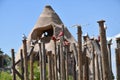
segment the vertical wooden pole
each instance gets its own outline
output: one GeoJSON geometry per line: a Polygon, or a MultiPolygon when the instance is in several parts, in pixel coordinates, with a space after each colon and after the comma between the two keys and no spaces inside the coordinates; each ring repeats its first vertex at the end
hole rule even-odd
{"type": "Polygon", "coordinates": [[[27,80],[28,80],[28,65],[27,52],[27,43],[25,38],[23,41],[23,46],[24,58],[24,79],[27,80]]]}
{"type": "Polygon", "coordinates": [[[86,78],[84,79],[89,80],[89,59],[86,55],[86,63],[85,66],[86,64],[85,70],[86,68],[86,78]]]}
{"type": "Polygon", "coordinates": [[[82,33],[81,28],[82,27],[78,26],[78,68],[79,66],[78,73],[78,80],[83,80],[83,76],[81,75],[83,75],[83,71],[82,66],[83,68],[82,63],[82,33]]]}
{"type": "Polygon", "coordinates": [[[39,39],[38,43],[39,49],[39,60],[40,72],[40,80],[43,80],[42,75],[43,74],[42,71],[42,54],[41,50],[42,52],[41,47],[41,41],[39,39]]]}
{"type": "Polygon", "coordinates": [[[48,52],[48,80],[52,80],[52,67],[51,64],[52,66],[51,62],[52,56],[51,58],[52,52],[48,52]]]}
{"type": "MultiPolygon", "coordinates": [[[[65,60],[64,47],[63,43],[64,41],[64,34],[60,40],[60,58],[61,70],[61,80],[65,80],[66,79],[65,76],[66,76],[65,73],[66,72],[65,69],[65,60]]],[[[63,30],[63,34],[64,32],[64,26],[62,26],[63,30]]]]}
{"type": "Polygon", "coordinates": [[[33,76],[34,78],[33,66],[33,54],[31,54],[30,57],[30,80],[34,80],[34,79],[33,76]]]}
{"type": "Polygon", "coordinates": [[[24,67],[23,54],[23,50],[21,48],[20,52],[21,60],[21,72],[22,78],[20,79],[24,80],[24,67]]]}
{"type": "Polygon", "coordinates": [[[92,66],[93,70],[92,68],[93,72],[93,80],[95,80],[95,73],[96,75],[95,70],[95,56],[94,51],[94,47],[93,45],[92,56],[92,66]]]}
{"type": "Polygon", "coordinates": [[[69,80],[68,67],[69,66],[68,63],[68,58],[69,50],[69,46],[65,46],[66,59],[65,63],[66,67],[66,80],[69,80]]]}
{"type": "Polygon", "coordinates": [[[58,56],[57,61],[58,65],[57,63],[58,67],[58,71],[59,71],[58,75],[58,79],[61,80],[61,75],[60,77],[61,73],[61,69],[60,62],[61,62],[60,57],[60,45],[58,45],[57,48],[57,54],[58,54],[57,58],[58,56]]]}
{"type": "Polygon", "coordinates": [[[83,56],[84,60],[83,58],[84,62],[83,75],[83,80],[89,80],[89,74],[88,63],[88,59],[86,50],[86,46],[85,45],[83,54],[84,58],[83,56]]]}
{"type": "Polygon", "coordinates": [[[56,47],[56,41],[54,41],[54,55],[55,53],[54,58],[54,62],[55,66],[54,64],[55,74],[55,80],[58,80],[57,69],[57,60],[56,47]]]}
{"type": "Polygon", "coordinates": [[[117,75],[116,76],[116,80],[120,80],[120,60],[119,62],[120,57],[119,56],[120,52],[120,48],[117,48],[116,51],[116,71],[117,75]]]}
{"type": "Polygon", "coordinates": [[[100,36],[101,50],[102,58],[103,72],[103,79],[106,80],[111,80],[110,75],[110,71],[109,66],[108,55],[107,44],[106,40],[107,42],[106,37],[106,32],[104,26],[104,22],[106,21],[102,20],[97,22],[99,23],[99,26],[100,32],[100,36]]]}
{"type": "Polygon", "coordinates": [[[78,51],[75,43],[72,43],[72,47],[73,53],[75,57],[76,64],[78,64],[78,51]]]}
{"type": "Polygon", "coordinates": [[[52,72],[52,80],[55,80],[55,71],[54,64],[55,66],[54,57],[55,55],[53,53],[51,56],[51,60],[52,72]]]}
{"type": "Polygon", "coordinates": [[[46,52],[45,47],[45,43],[41,42],[41,46],[42,54],[42,66],[43,70],[42,68],[43,76],[43,80],[46,80],[46,52]]]}
{"type": "Polygon", "coordinates": [[[108,57],[110,70],[110,76],[113,80],[114,78],[114,76],[112,71],[112,67],[111,54],[111,48],[112,42],[110,40],[107,45],[108,45],[108,57]]]}
{"type": "Polygon", "coordinates": [[[16,80],[15,67],[15,60],[14,49],[11,49],[12,57],[12,63],[13,75],[13,80],[16,80]]]}
{"type": "Polygon", "coordinates": [[[95,55],[96,61],[96,66],[95,70],[96,68],[96,74],[95,72],[96,76],[96,80],[100,80],[100,76],[99,65],[98,58],[98,54],[95,55]]]}
{"type": "Polygon", "coordinates": [[[103,65],[102,60],[102,55],[101,53],[99,57],[100,61],[100,68],[101,80],[105,80],[103,78],[103,67],[102,63],[103,65]]]}
{"type": "Polygon", "coordinates": [[[73,54],[73,80],[77,80],[76,77],[76,67],[75,56],[73,54]]]}
{"type": "Polygon", "coordinates": [[[120,38],[117,38],[116,40],[117,44],[116,53],[116,73],[117,75],[116,76],[117,80],[120,80],[120,38]]]}

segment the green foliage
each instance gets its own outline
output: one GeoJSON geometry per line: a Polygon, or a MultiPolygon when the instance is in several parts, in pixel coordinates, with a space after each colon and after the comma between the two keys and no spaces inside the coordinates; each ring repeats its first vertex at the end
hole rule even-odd
{"type": "Polygon", "coordinates": [[[37,60],[34,64],[34,80],[40,80],[40,71],[37,60]]]}
{"type": "Polygon", "coordinates": [[[4,53],[1,49],[0,47],[0,54],[3,54],[4,53]]]}
{"type": "Polygon", "coordinates": [[[0,72],[0,80],[12,80],[12,75],[8,72],[2,72],[4,71],[0,72]]]}

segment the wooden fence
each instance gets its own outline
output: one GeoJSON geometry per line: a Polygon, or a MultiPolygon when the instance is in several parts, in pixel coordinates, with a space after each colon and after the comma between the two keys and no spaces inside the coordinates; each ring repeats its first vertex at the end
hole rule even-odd
{"type": "MultiPolygon", "coordinates": [[[[27,50],[27,46],[26,39],[23,40],[23,49],[21,49],[20,54],[21,58],[19,61],[15,62],[14,49],[11,50],[12,55],[12,59],[13,65],[12,63],[13,75],[13,80],[16,80],[16,74],[22,80],[34,80],[34,69],[33,65],[34,61],[34,54],[31,53],[34,51],[34,46],[37,45],[38,45],[39,49],[38,52],[39,62],[38,60],[39,66],[40,76],[40,80],[113,80],[113,75],[111,65],[111,43],[109,44],[107,44],[106,36],[106,32],[104,28],[104,21],[102,20],[103,21],[98,21],[100,30],[100,43],[99,40],[89,38],[89,36],[88,35],[83,37],[84,42],[83,40],[82,42],[82,31],[80,26],[78,26],[78,43],[71,43],[68,45],[64,45],[64,36],[62,36],[59,43],[58,44],[55,40],[54,43],[54,52],[50,51],[46,51],[45,47],[45,43],[40,40],[36,40],[36,42],[33,46],[32,45],[29,53],[27,50]],[[20,72],[16,69],[16,65],[18,64],[18,62],[21,68],[21,72],[20,72]],[[30,75],[28,75],[28,59],[30,63],[30,75]],[[48,76],[46,73],[46,68],[48,71],[48,76]],[[72,79],[70,78],[71,76],[72,78],[72,79]]],[[[116,50],[116,54],[117,70],[117,80],[120,80],[120,71],[120,51],[119,46],[116,50]]]]}

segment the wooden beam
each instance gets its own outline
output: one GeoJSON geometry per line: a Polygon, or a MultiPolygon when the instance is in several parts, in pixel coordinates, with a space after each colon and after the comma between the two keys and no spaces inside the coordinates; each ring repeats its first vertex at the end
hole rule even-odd
{"type": "Polygon", "coordinates": [[[21,73],[22,77],[21,80],[24,80],[24,67],[23,54],[23,50],[21,48],[20,52],[21,60],[20,59],[21,63],[21,73]]]}
{"type": "Polygon", "coordinates": [[[69,45],[67,46],[65,46],[65,50],[66,56],[65,55],[66,59],[65,61],[66,71],[66,80],[70,80],[69,79],[68,66],[69,66],[68,61],[69,49],[69,45]]]}
{"type": "Polygon", "coordinates": [[[75,56],[73,56],[73,64],[72,62],[73,66],[72,64],[73,72],[73,80],[77,80],[76,75],[76,65],[75,56]]]}
{"type": "Polygon", "coordinates": [[[17,74],[20,79],[22,79],[22,75],[15,69],[15,73],[17,74]]]}
{"type": "Polygon", "coordinates": [[[99,65],[98,58],[98,54],[96,52],[95,56],[96,68],[95,67],[96,71],[95,75],[97,76],[95,76],[96,78],[94,79],[98,80],[102,80],[100,78],[100,74],[99,65]]]}
{"type": "Polygon", "coordinates": [[[32,53],[30,56],[30,80],[34,80],[34,76],[33,65],[33,57],[34,57],[32,53]]]}
{"type": "Polygon", "coordinates": [[[120,48],[118,48],[115,50],[116,54],[116,72],[117,76],[116,74],[116,80],[120,80],[120,60],[119,62],[120,56],[119,57],[120,53],[120,48]]]}
{"type": "Polygon", "coordinates": [[[83,80],[89,80],[89,65],[88,67],[89,63],[87,55],[86,46],[84,46],[83,57],[84,62],[83,71],[83,80]]]}
{"type": "Polygon", "coordinates": [[[23,41],[23,46],[24,58],[24,79],[27,80],[28,80],[28,65],[27,52],[27,42],[25,38],[23,41]]]}
{"type": "Polygon", "coordinates": [[[43,74],[42,72],[43,76],[42,74],[43,80],[46,80],[46,56],[45,43],[43,42],[41,42],[41,46],[42,56],[42,70],[43,74]]]}
{"type": "Polygon", "coordinates": [[[55,61],[54,63],[54,56],[56,55],[52,54],[51,55],[51,60],[52,72],[52,80],[55,80],[55,71],[54,67],[55,63],[54,65],[55,61]]]}
{"type": "Polygon", "coordinates": [[[39,51],[39,60],[40,72],[40,80],[43,80],[42,75],[43,74],[42,71],[42,58],[41,45],[41,41],[39,39],[38,43],[39,51]]]}
{"type": "Polygon", "coordinates": [[[11,49],[12,59],[12,63],[13,75],[13,80],[16,80],[16,76],[15,69],[15,60],[14,49],[11,49]]]}
{"type": "MultiPolygon", "coordinates": [[[[65,60],[64,47],[63,43],[64,41],[64,35],[60,38],[60,61],[61,67],[60,65],[61,70],[60,68],[61,72],[60,70],[61,74],[60,73],[61,76],[61,80],[65,80],[66,78],[65,71],[66,73],[65,68],[65,60]]],[[[63,31],[64,34],[64,26],[64,24],[62,27],[63,31]]]]}
{"type": "Polygon", "coordinates": [[[104,26],[104,22],[106,21],[102,20],[100,21],[98,21],[100,33],[100,37],[101,49],[102,59],[103,73],[103,79],[106,80],[112,80],[110,76],[111,76],[110,73],[109,63],[108,59],[108,55],[107,44],[106,35],[106,31],[104,26]]]}
{"type": "Polygon", "coordinates": [[[78,26],[78,32],[77,30],[78,34],[78,68],[79,66],[78,71],[78,80],[83,80],[83,70],[82,66],[83,68],[82,61],[83,63],[82,58],[82,35],[81,26],[78,26]]]}
{"type": "Polygon", "coordinates": [[[58,80],[57,69],[57,59],[56,46],[56,41],[54,41],[54,64],[55,76],[55,80],[58,80]]]}
{"type": "Polygon", "coordinates": [[[48,80],[52,80],[52,67],[51,64],[52,66],[51,62],[52,56],[51,58],[52,52],[51,51],[47,53],[48,61],[48,80]]]}

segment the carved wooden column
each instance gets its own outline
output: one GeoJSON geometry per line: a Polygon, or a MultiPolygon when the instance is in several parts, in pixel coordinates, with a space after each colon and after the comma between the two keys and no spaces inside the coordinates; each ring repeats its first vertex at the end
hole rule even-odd
{"type": "Polygon", "coordinates": [[[104,27],[104,22],[106,21],[102,20],[99,20],[101,21],[98,21],[100,33],[100,38],[101,50],[102,60],[103,74],[103,79],[106,80],[111,80],[110,75],[109,63],[108,59],[108,55],[107,44],[106,35],[106,31],[104,27]]]}

